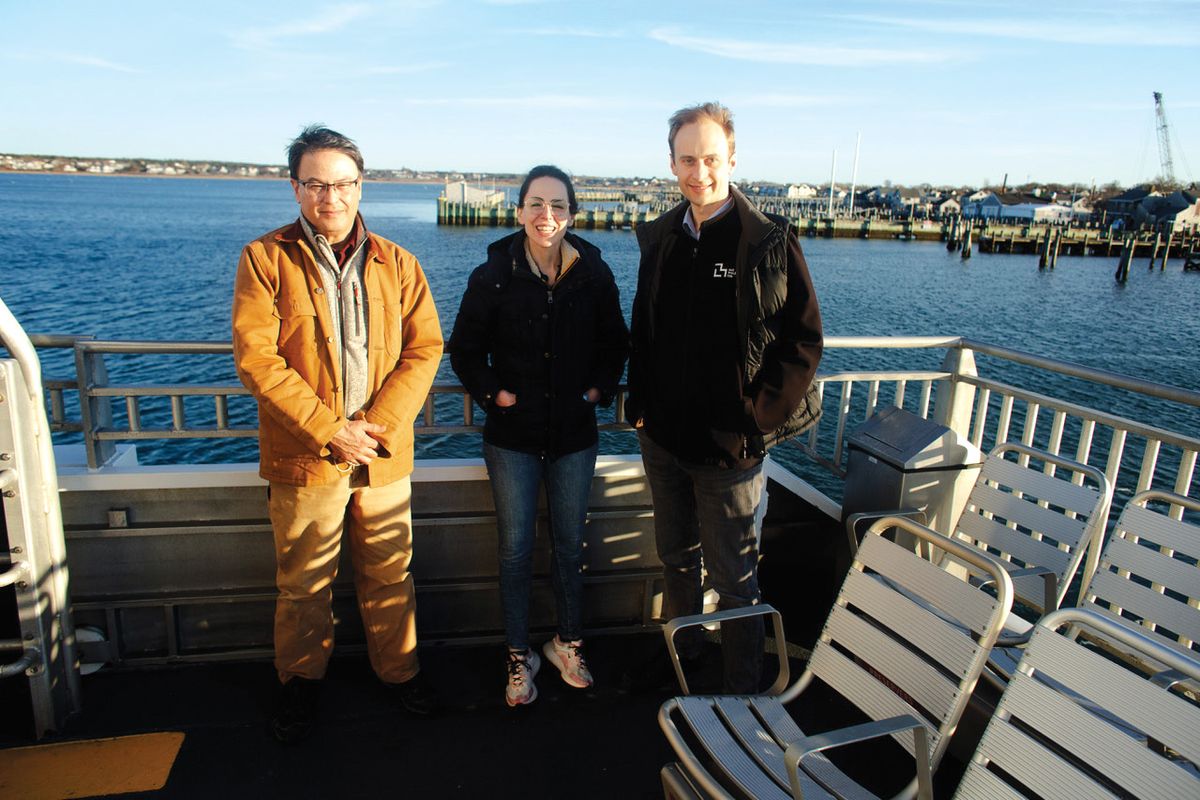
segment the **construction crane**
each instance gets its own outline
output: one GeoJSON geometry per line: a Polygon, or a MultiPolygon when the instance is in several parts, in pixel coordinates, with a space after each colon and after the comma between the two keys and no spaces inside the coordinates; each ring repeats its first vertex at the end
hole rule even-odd
{"type": "Polygon", "coordinates": [[[1153,95],[1155,103],[1156,123],[1161,170],[1161,177],[1166,181],[1173,184],[1175,181],[1173,160],[1170,145],[1169,129],[1164,106],[1162,93],[1155,91],[1153,95]]]}

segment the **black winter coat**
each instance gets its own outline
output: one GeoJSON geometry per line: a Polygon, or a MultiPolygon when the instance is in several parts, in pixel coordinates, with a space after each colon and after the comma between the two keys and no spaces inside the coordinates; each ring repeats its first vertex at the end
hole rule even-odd
{"type": "Polygon", "coordinates": [[[525,254],[523,230],[490,244],[487,261],[472,272],[447,348],[454,372],[477,403],[487,412],[483,439],[498,447],[554,458],[587,448],[598,440],[594,405],[582,397],[591,386],[600,390],[600,404],[609,405],[615,395],[629,350],[628,330],[620,310],[618,290],[612,273],[596,247],[569,232],[566,237],[581,258],[550,288],[530,270],[525,254]],[[494,397],[502,388],[517,395],[517,403],[507,409],[494,405],[494,397]]]}
{"type": "MultiPolygon", "coordinates": [[[[768,448],[811,427],[822,414],[814,379],[823,350],[822,326],[818,303],[800,246],[785,219],[760,213],[735,186],[729,188],[742,228],[737,264],[737,335],[742,357],[744,428],[726,437],[715,431],[697,431],[697,436],[712,436],[726,452],[729,461],[762,456],[768,448]]],[[[641,251],[638,282],[632,313],[632,353],[628,378],[629,392],[625,408],[628,419],[636,423],[647,410],[649,385],[646,375],[656,367],[652,360],[658,292],[663,264],[682,234],[682,220],[687,207],[686,201],[655,220],[636,229],[641,251]]],[[[658,398],[664,404],[689,402],[689,398],[658,398]]]]}

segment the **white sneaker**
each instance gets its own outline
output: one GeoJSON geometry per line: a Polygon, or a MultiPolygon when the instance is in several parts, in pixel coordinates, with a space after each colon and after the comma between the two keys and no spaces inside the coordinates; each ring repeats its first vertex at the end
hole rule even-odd
{"type": "Polygon", "coordinates": [[[506,702],[509,707],[514,707],[531,703],[537,698],[537,691],[534,679],[540,667],[540,659],[535,651],[527,649],[523,654],[515,651],[508,651],[506,665],[508,676],[506,691],[506,702]]]}
{"type": "Polygon", "coordinates": [[[589,688],[594,682],[583,653],[583,641],[579,640],[564,643],[556,636],[544,644],[543,651],[550,663],[554,665],[560,672],[565,683],[577,688],[589,688]]]}

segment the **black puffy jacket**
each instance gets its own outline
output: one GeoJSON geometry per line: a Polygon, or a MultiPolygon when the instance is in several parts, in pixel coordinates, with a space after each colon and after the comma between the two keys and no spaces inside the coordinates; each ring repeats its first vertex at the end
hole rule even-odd
{"type": "Polygon", "coordinates": [[[618,291],[611,271],[596,247],[569,232],[566,238],[581,256],[550,289],[531,271],[524,252],[525,232],[521,230],[489,245],[487,261],[471,274],[447,348],[454,372],[477,403],[487,412],[483,439],[497,447],[555,457],[587,448],[598,440],[594,405],[582,397],[591,386],[600,390],[600,404],[612,403],[628,353],[628,330],[621,314],[618,291]],[[503,409],[492,402],[501,388],[517,395],[516,405],[503,409]]]}

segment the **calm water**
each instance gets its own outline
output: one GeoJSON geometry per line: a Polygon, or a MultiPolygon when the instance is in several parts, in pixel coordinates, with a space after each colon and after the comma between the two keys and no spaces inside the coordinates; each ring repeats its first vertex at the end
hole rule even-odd
{"type": "MultiPolygon", "coordinates": [[[[288,184],[282,181],[171,179],[0,174],[4,224],[0,231],[0,294],[28,332],[86,334],[108,339],[229,340],[231,287],[242,244],[295,218],[298,210],[288,184]]],[[[965,263],[936,243],[809,239],[803,243],[821,303],[827,335],[959,335],[1199,390],[1200,371],[1195,354],[1200,338],[1200,274],[1184,274],[1178,261],[1163,272],[1148,272],[1142,260],[1123,288],[1114,282],[1115,259],[1062,257],[1056,271],[1039,272],[1035,256],[977,254],[965,263]]],[[[370,229],[414,251],[427,273],[448,336],[468,274],[483,258],[486,245],[508,231],[495,229],[439,228],[434,221],[439,186],[367,184],[361,209],[370,229]]],[[[131,359],[110,362],[112,383],[236,382],[229,358],[193,358],[147,364],[131,359]]],[[[601,248],[617,276],[627,317],[637,270],[637,245],[630,231],[582,233],[601,248]]],[[[833,350],[823,365],[824,371],[858,367],[936,368],[941,353],[886,351],[868,355],[833,350]]],[[[247,441],[184,443],[175,450],[194,460],[254,460],[254,447],[247,441]]],[[[1194,432],[1200,427],[1190,413],[1144,407],[1135,417],[1194,432]]],[[[1096,399],[1065,381],[1062,386],[1043,388],[1128,412],[1128,399],[1115,396],[1096,399]]],[[[67,353],[44,355],[48,376],[70,375],[67,353]]],[[[142,461],[175,460],[170,449],[141,443],[142,461]]],[[[479,445],[448,440],[430,446],[465,452],[479,445]]],[[[252,419],[252,408],[233,407],[235,418],[252,419]]],[[[146,423],[168,412],[145,408],[146,423]]],[[[438,380],[454,381],[446,360],[438,380]]],[[[615,450],[629,447],[618,435],[610,441],[615,450]]]]}

